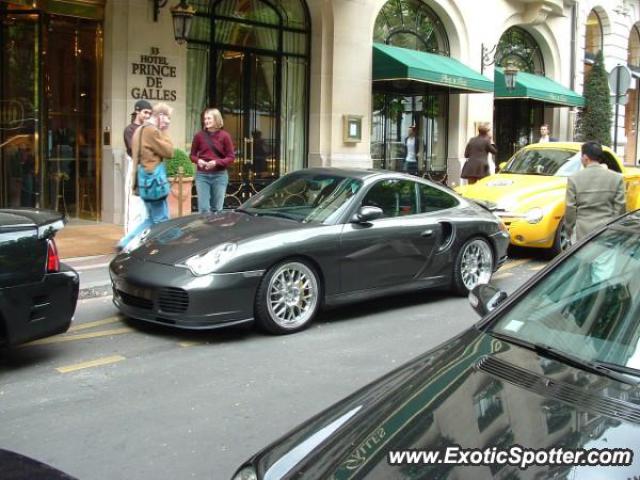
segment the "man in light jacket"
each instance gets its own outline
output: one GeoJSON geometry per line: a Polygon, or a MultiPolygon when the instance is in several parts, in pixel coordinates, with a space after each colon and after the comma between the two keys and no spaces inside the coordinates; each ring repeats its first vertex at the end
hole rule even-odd
{"type": "Polygon", "coordinates": [[[575,229],[577,239],[579,240],[587,235],[595,229],[611,220],[617,216],[624,213],[626,208],[624,182],[621,174],[606,169],[601,163],[603,156],[602,148],[598,142],[585,142],[581,149],[583,169],[570,176],[567,183],[565,223],[570,233],[575,229]]]}

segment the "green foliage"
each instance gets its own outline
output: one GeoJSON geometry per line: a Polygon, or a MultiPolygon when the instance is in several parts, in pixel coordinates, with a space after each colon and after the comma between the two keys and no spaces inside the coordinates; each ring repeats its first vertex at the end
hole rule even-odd
{"type": "Polygon", "coordinates": [[[608,82],[608,76],[604,66],[604,62],[602,52],[600,51],[591,70],[587,76],[583,94],[585,98],[585,106],[579,111],[578,116],[576,130],[578,141],[596,141],[604,145],[611,146],[611,131],[612,119],[610,93],[608,82]]]}
{"type": "Polygon", "coordinates": [[[167,175],[170,177],[178,175],[178,169],[181,165],[184,169],[184,177],[191,177],[195,175],[195,165],[191,161],[189,157],[184,150],[177,148],[174,151],[174,156],[166,160],[166,165],[167,175]]]}

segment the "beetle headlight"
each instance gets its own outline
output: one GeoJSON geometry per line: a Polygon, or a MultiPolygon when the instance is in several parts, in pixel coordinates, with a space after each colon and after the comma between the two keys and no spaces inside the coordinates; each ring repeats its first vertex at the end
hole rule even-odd
{"type": "Polygon", "coordinates": [[[251,466],[245,466],[238,471],[234,476],[232,480],[257,480],[257,474],[255,469],[251,466]]]}
{"type": "Polygon", "coordinates": [[[213,272],[214,269],[229,259],[232,258],[237,247],[237,243],[224,243],[208,251],[189,258],[185,263],[188,268],[196,275],[205,275],[213,272]]]}
{"type": "Polygon", "coordinates": [[[525,213],[525,218],[528,223],[532,224],[536,224],[540,222],[543,218],[544,216],[544,212],[542,208],[537,207],[531,209],[525,213]]]}

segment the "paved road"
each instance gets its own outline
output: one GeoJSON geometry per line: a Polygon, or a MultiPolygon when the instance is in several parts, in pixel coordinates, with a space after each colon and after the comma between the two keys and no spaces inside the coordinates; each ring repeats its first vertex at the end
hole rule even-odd
{"type": "MultiPolygon", "coordinates": [[[[108,296],[80,301],[73,328],[66,334],[0,353],[0,447],[11,449],[45,461],[83,480],[194,478],[227,479],[246,457],[310,416],[386,372],[465,329],[478,320],[465,299],[438,293],[422,293],[384,299],[322,313],[317,323],[302,333],[284,337],[267,336],[246,328],[202,333],[187,333],[129,322],[118,315],[108,296]]],[[[496,274],[494,283],[510,292],[544,266],[545,261],[517,255],[496,274]]]]}

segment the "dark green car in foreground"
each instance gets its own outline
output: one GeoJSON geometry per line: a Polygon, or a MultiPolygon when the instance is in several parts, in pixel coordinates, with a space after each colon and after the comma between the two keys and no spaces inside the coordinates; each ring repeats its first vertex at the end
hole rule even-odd
{"type": "Polygon", "coordinates": [[[473,307],[486,316],[474,327],[371,384],[313,418],[252,457],[237,472],[233,480],[296,478],[315,479],[406,479],[473,478],[527,479],[532,478],[620,479],[637,478],[640,468],[637,452],[640,441],[640,213],[633,212],[610,223],[560,257],[510,296],[488,285],[477,286],[469,296],[473,307]]]}

